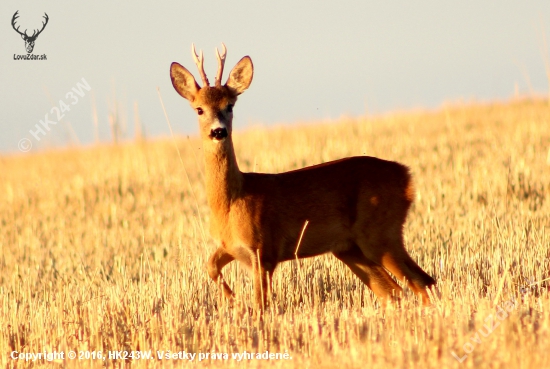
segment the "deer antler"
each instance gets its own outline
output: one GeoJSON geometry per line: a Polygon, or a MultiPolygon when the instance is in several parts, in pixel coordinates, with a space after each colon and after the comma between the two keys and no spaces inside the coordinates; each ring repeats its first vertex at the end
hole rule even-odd
{"type": "Polygon", "coordinates": [[[44,16],[42,17],[45,18],[45,22],[43,22],[43,25],[41,30],[34,30],[32,36],[27,35],[26,31],[23,33],[19,31],[19,25],[16,29],[16,21],[18,17],[19,19],[18,11],[16,11],[16,12],[12,18],[12,27],[21,35],[26,37],[26,39],[35,39],[44,29],[48,22],[49,18],[46,12],[44,16]]]}
{"type": "Polygon", "coordinates": [[[37,30],[34,31],[32,37],[37,37],[44,29],[48,22],[49,18],[46,12],[44,17],[43,15],[43,18],[45,18],[45,22],[43,22],[43,26],[41,30],[40,30],[36,33],[37,30]]]}
{"type": "Polygon", "coordinates": [[[204,85],[203,87],[208,87],[209,83],[208,79],[204,70],[204,64],[203,66],[204,59],[202,49],[200,52],[200,57],[196,54],[194,42],[192,45],[192,52],[194,60],[198,68],[202,80],[204,85]]]}
{"type": "Polygon", "coordinates": [[[218,62],[218,69],[215,82],[216,86],[221,86],[221,82],[223,73],[224,66],[227,52],[226,46],[222,43],[223,50],[221,56],[220,54],[217,48],[216,47],[216,51],[218,62]]]}
{"type": "Polygon", "coordinates": [[[19,27],[16,28],[16,19],[19,18],[18,11],[16,11],[12,18],[12,26],[16,32],[17,32],[21,35],[27,36],[26,33],[27,32],[23,33],[19,31],[19,27]]]}

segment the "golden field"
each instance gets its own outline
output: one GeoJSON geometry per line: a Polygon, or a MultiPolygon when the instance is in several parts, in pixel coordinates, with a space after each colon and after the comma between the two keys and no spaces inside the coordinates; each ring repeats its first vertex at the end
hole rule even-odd
{"type": "Polygon", "coordinates": [[[411,167],[418,193],[405,227],[406,248],[419,265],[437,280],[440,298],[431,308],[422,308],[417,298],[406,288],[402,306],[381,309],[371,291],[332,255],[280,264],[274,275],[271,306],[262,319],[249,314],[247,306],[253,304],[252,283],[247,273],[234,262],[223,273],[238,296],[238,305],[231,309],[220,297],[218,286],[210,280],[204,266],[215,246],[208,233],[209,215],[204,186],[204,170],[199,138],[176,138],[182,161],[171,139],[0,157],[0,328],[0,366],[5,367],[128,367],[137,368],[197,366],[311,368],[550,368],[550,108],[545,100],[527,99],[503,103],[454,105],[428,112],[412,112],[270,128],[255,127],[233,134],[240,170],[275,173],[348,156],[367,155],[398,161],[411,167]],[[13,360],[13,353],[65,352],[95,351],[96,359],[13,360]],[[125,360],[109,358],[108,351],[150,351],[153,359],[125,360]],[[231,354],[254,353],[288,353],[288,360],[234,359],[231,354]],[[192,363],[185,359],[159,360],[156,351],[197,353],[192,363]],[[213,355],[198,362],[198,353],[213,355]],[[225,361],[216,354],[229,354],[225,361]]]}

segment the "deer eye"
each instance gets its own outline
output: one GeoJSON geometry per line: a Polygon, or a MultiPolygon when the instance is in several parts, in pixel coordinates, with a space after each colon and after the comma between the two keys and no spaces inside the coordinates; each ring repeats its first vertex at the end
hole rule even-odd
{"type": "Polygon", "coordinates": [[[227,107],[227,112],[232,113],[233,111],[233,104],[229,104],[227,107]]]}
{"type": "Polygon", "coordinates": [[[204,113],[203,109],[199,107],[200,108],[195,109],[197,110],[197,114],[200,115],[202,115],[204,113]]]}

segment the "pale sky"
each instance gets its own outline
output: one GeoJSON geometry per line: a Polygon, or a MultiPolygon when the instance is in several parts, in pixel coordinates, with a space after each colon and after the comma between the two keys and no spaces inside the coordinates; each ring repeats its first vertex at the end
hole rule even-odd
{"type": "Polygon", "coordinates": [[[92,94],[96,100],[100,140],[109,142],[108,103],[116,97],[122,119],[126,115],[129,124],[127,138],[133,137],[133,106],[136,101],[148,137],[169,136],[169,130],[160,105],[156,88],[160,88],[174,131],[179,135],[197,135],[197,121],[187,102],[176,93],[170,83],[169,66],[174,60],[184,65],[200,80],[190,52],[192,42],[204,51],[206,70],[212,83],[216,72],[215,48],[224,42],[228,49],[225,77],[241,56],[249,55],[253,60],[255,72],[251,88],[240,97],[235,109],[234,125],[240,130],[252,125],[335,119],[343,115],[381,114],[391,111],[421,108],[434,109],[447,102],[504,99],[513,97],[516,84],[520,94],[547,93],[548,83],[544,68],[544,35],[550,40],[550,1],[287,1],[105,1],[22,1],[2,0],[0,8],[0,99],[2,106],[0,125],[0,152],[17,152],[20,140],[29,139],[33,150],[66,146],[70,141],[67,121],[82,144],[93,143],[92,94]],[[33,54],[48,56],[46,61],[14,60],[14,55],[26,55],[25,43],[12,27],[11,19],[18,9],[20,30],[40,28],[46,12],[50,20],[36,41],[33,54]],[[62,120],[37,140],[29,133],[47,114],[50,121],[57,121],[54,107],[60,108],[60,100],[69,106],[62,120]],[[66,95],[84,78],[91,88],[77,102],[66,95]]]}

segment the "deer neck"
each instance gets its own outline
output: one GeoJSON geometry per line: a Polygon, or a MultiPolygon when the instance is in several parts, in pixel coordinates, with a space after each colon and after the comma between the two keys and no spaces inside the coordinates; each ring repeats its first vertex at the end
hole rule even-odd
{"type": "Polygon", "coordinates": [[[217,143],[209,142],[204,145],[205,150],[206,182],[207,196],[209,204],[214,216],[219,217],[223,217],[228,214],[231,202],[235,199],[239,197],[242,189],[243,176],[238,167],[232,141],[230,137],[222,142],[217,143]]]}

